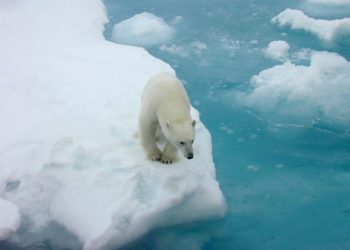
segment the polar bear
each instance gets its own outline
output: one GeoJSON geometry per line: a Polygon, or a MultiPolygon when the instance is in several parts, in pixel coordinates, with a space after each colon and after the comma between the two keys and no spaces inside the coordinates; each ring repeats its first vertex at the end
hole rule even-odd
{"type": "Polygon", "coordinates": [[[139,117],[139,132],[141,144],[150,160],[157,161],[161,161],[162,163],[169,164],[177,160],[177,151],[180,150],[187,159],[193,159],[193,150],[192,145],[194,141],[195,133],[195,126],[196,122],[191,118],[190,111],[190,102],[187,93],[180,80],[173,75],[168,73],[160,73],[149,80],[144,89],[142,95],[141,107],[139,117]],[[164,135],[166,142],[162,152],[157,145],[157,131],[159,131],[164,135]]]}

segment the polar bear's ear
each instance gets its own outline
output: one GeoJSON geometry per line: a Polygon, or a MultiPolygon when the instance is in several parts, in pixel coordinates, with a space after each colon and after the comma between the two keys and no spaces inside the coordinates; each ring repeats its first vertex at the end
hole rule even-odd
{"type": "Polygon", "coordinates": [[[195,127],[196,124],[196,120],[193,120],[192,122],[192,126],[195,127]]]}

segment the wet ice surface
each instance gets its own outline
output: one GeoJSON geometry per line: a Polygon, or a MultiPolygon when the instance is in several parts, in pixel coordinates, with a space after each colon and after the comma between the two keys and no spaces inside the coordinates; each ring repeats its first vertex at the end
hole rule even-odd
{"type": "MultiPolygon", "coordinates": [[[[349,199],[350,185],[350,126],[349,121],[350,85],[349,78],[350,42],[348,26],[334,27],[332,20],[350,18],[350,5],[348,1],[253,1],[149,1],[145,2],[105,0],[110,20],[105,35],[110,38],[112,25],[139,13],[150,12],[164,19],[175,31],[173,39],[164,44],[147,48],[152,54],[166,61],[175,68],[180,78],[184,79],[192,101],[199,110],[212,135],[213,141],[214,158],[217,168],[217,177],[228,203],[229,212],[225,220],[158,230],[129,246],[134,249],[350,249],[350,204],[349,199]],[[302,11],[307,17],[301,24],[302,29],[294,29],[287,25],[282,27],[270,20],[289,8],[302,11]],[[284,49],[279,60],[265,54],[270,42],[282,40],[289,44],[289,50],[284,49]],[[321,19],[333,28],[326,30],[314,28],[321,19]],[[173,22],[180,17],[181,22],[173,22]]],[[[299,17],[292,15],[293,23],[299,17]]],[[[276,56],[276,49],[271,53],[276,56]]]]}

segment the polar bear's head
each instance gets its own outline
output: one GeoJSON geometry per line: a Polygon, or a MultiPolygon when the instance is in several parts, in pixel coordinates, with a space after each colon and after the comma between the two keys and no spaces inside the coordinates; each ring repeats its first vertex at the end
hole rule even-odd
{"type": "Polygon", "coordinates": [[[187,121],[174,121],[170,122],[170,121],[166,122],[165,126],[162,126],[162,130],[167,140],[180,150],[184,156],[188,159],[192,159],[193,157],[193,149],[192,145],[194,141],[195,135],[195,126],[196,122],[195,120],[191,121],[185,120],[187,121]]]}

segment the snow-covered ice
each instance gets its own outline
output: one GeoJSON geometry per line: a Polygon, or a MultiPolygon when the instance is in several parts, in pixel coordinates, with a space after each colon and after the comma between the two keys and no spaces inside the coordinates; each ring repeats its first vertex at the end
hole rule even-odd
{"type": "MultiPolygon", "coordinates": [[[[7,216],[2,205],[12,203],[14,212],[18,208],[20,214],[30,220],[24,229],[35,233],[47,226],[52,219],[78,237],[86,249],[100,249],[120,246],[146,233],[152,228],[196,220],[223,216],[226,208],[225,201],[215,177],[215,170],[212,157],[210,134],[199,120],[195,145],[195,158],[190,161],[183,159],[178,163],[168,166],[146,160],[135,135],[140,96],[144,84],[152,75],[164,71],[174,73],[167,64],[151,56],[143,48],[131,47],[107,42],[102,35],[104,24],[107,20],[102,3],[98,0],[34,0],[30,1],[0,1],[0,55],[0,128],[0,196],[4,201],[0,200],[0,222],[7,216]]],[[[193,109],[194,118],[199,119],[198,113],[193,109]]],[[[17,227],[15,222],[10,229],[16,231],[17,227]]]]}
{"type": "Polygon", "coordinates": [[[350,37],[350,18],[337,19],[333,20],[316,19],[309,17],[299,10],[291,9],[286,9],[273,18],[271,21],[281,27],[289,27],[296,30],[303,30],[311,33],[315,35],[328,46],[332,46],[338,42],[338,40],[342,40],[350,37]]]}
{"type": "Polygon", "coordinates": [[[276,112],[283,115],[293,115],[297,117],[307,117],[311,118],[321,116],[339,122],[350,123],[350,109],[347,107],[350,102],[350,62],[338,54],[324,51],[325,52],[312,52],[310,65],[308,66],[294,64],[288,61],[283,64],[267,69],[252,77],[251,82],[253,89],[250,93],[240,96],[240,102],[266,112],[276,112]]]}
{"type": "Polygon", "coordinates": [[[266,56],[276,60],[282,61],[286,60],[288,56],[288,52],[290,47],[288,43],[286,41],[278,40],[279,41],[274,41],[270,42],[264,52],[266,56]]]}
{"type": "MultiPolygon", "coordinates": [[[[142,12],[144,13],[137,14],[114,25],[112,36],[112,40],[119,43],[131,45],[146,46],[144,47],[162,44],[169,42],[172,39],[174,32],[173,28],[168,25],[162,18],[154,15],[154,14],[146,12],[142,12]]],[[[174,19],[176,22],[182,20],[180,17],[174,19]]]]}
{"type": "Polygon", "coordinates": [[[307,0],[308,2],[316,4],[332,5],[341,6],[346,5],[350,5],[350,0],[307,0]]]}
{"type": "Polygon", "coordinates": [[[0,241],[3,240],[7,239],[13,232],[16,232],[19,227],[20,223],[20,216],[19,211],[17,206],[10,202],[2,199],[0,197],[0,210],[1,214],[0,219],[0,241]]]}

